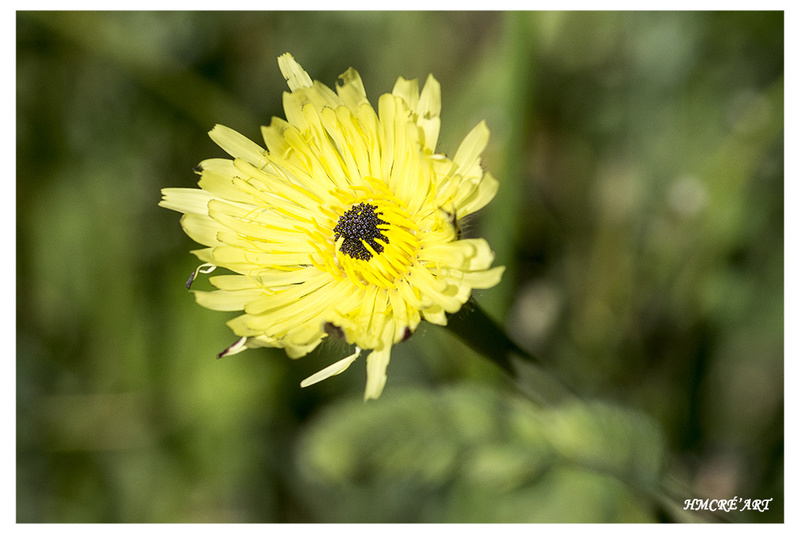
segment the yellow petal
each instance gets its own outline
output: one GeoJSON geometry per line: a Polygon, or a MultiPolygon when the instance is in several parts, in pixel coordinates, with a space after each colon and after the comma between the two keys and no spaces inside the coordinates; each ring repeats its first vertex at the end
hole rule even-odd
{"type": "Polygon", "coordinates": [[[288,343],[282,340],[280,346],[283,347],[288,357],[295,359],[301,358],[309,353],[313,350],[320,344],[321,338],[320,338],[308,344],[303,345],[288,343]]]}
{"type": "Polygon", "coordinates": [[[219,224],[206,215],[200,215],[193,213],[188,213],[181,218],[181,226],[189,237],[198,243],[211,247],[222,245],[222,242],[217,237],[218,233],[223,229],[219,224]]]}
{"type": "Polygon", "coordinates": [[[261,131],[267,149],[270,154],[284,156],[288,150],[289,146],[284,137],[286,130],[294,127],[286,121],[277,117],[273,117],[269,126],[262,126],[261,131]]]}
{"type": "Polygon", "coordinates": [[[441,88],[439,82],[430,74],[421,93],[418,105],[416,108],[417,119],[417,123],[422,129],[424,133],[424,142],[423,146],[432,154],[435,150],[440,130],[441,96],[441,88]]]}
{"type": "Polygon", "coordinates": [[[375,399],[379,398],[384,388],[387,379],[386,372],[390,358],[391,344],[387,343],[381,350],[373,350],[367,357],[367,382],[363,400],[375,399]]]}
{"type": "Polygon", "coordinates": [[[469,255],[467,259],[467,263],[461,269],[471,271],[488,269],[494,260],[494,254],[486,240],[479,238],[467,239],[461,241],[469,244],[469,255]]]}
{"type": "Polygon", "coordinates": [[[174,188],[166,188],[162,190],[163,199],[158,205],[162,207],[184,213],[193,213],[201,215],[208,215],[208,202],[215,197],[206,191],[198,189],[174,188]]]}
{"type": "Polygon", "coordinates": [[[424,309],[422,313],[426,321],[432,324],[436,324],[444,327],[447,323],[447,319],[445,314],[445,310],[441,306],[437,305],[432,307],[424,309]]]}
{"type": "Polygon", "coordinates": [[[238,174],[232,160],[226,159],[214,159],[205,161],[200,164],[201,174],[201,178],[199,182],[199,186],[213,195],[218,198],[223,198],[239,202],[253,202],[253,196],[243,191],[234,184],[234,177],[238,174]]]}
{"type": "Polygon", "coordinates": [[[209,282],[216,288],[225,290],[234,291],[246,289],[253,289],[259,287],[249,277],[238,275],[217,275],[209,278],[209,282]]]}
{"type": "Polygon", "coordinates": [[[220,311],[242,311],[248,303],[263,296],[263,290],[259,289],[248,289],[250,290],[232,291],[196,291],[194,292],[197,303],[209,309],[220,311]]]}
{"type": "Polygon", "coordinates": [[[478,185],[467,197],[460,199],[456,205],[456,209],[461,217],[477,211],[484,207],[487,203],[493,199],[497,192],[499,185],[498,181],[489,173],[485,173],[478,185]]]}
{"type": "Polygon", "coordinates": [[[217,124],[209,133],[210,138],[230,155],[235,158],[242,158],[257,167],[261,166],[265,163],[264,156],[264,149],[243,135],[230,128],[217,124]]]}
{"type": "Polygon", "coordinates": [[[358,357],[360,354],[361,349],[356,347],[356,352],[353,354],[331,365],[307,378],[301,382],[300,387],[307,387],[317,383],[328,378],[339,374],[346,370],[358,357]]]}
{"type": "Polygon", "coordinates": [[[423,249],[422,260],[448,267],[465,270],[488,269],[495,257],[485,239],[474,238],[430,245],[423,249]]]}
{"type": "Polygon", "coordinates": [[[304,88],[310,88],[313,83],[309,75],[295,60],[290,53],[285,53],[278,58],[278,64],[282,74],[286,80],[291,91],[295,91],[304,88]]]}
{"type": "Polygon", "coordinates": [[[363,104],[368,104],[368,102],[363,84],[359,74],[355,69],[350,68],[339,77],[342,83],[336,87],[337,92],[345,105],[353,112],[357,111],[358,107],[363,104]]]}
{"type": "Polygon", "coordinates": [[[504,266],[499,266],[488,270],[469,272],[464,273],[463,281],[471,286],[471,287],[479,289],[487,289],[493,287],[499,283],[505,268],[504,266]]]}
{"type": "Polygon", "coordinates": [[[490,132],[484,121],[481,121],[464,139],[459,147],[453,160],[458,166],[460,174],[466,177],[475,176],[482,176],[482,171],[480,165],[480,156],[488,143],[490,132]]]}
{"type": "Polygon", "coordinates": [[[279,290],[284,287],[290,287],[305,283],[312,279],[320,276],[319,271],[315,268],[299,268],[296,270],[287,271],[281,270],[267,270],[263,271],[257,276],[225,275],[212,276],[209,281],[213,286],[219,289],[232,290],[236,290],[258,288],[274,291],[279,290]]]}
{"type": "Polygon", "coordinates": [[[416,111],[419,101],[419,91],[418,82],[416,79],[408,80],[402,77],[399,77],[392,91],[392,94],[401,98],[405,101],[409,109],[413,111],[416,111]]]}
{"type": "Polygon", "coordinates": [[[230,320],[225,324],[238,336],[260,339],[262,343],[269,339],[273,344],[263,346],[281,346],[274,338],[267,336],[261,331],[251,329],[246,325],[250,317],[246,314],[244,314],[230,320]]]}
{"type": "Polygon", "coordinates": [[[204,249],[194,250],[190,252],[195,255],[201,262],[206,263],[213,264],[214,260],[213,259],[213,254],[214,248],[206,248],[204,249]]]}
{"type": "Polygon", "coordinates": [[[455,298],[457,287],[451,287],[446,279],[436,277],[425,268],[417,268],[412,271],[411,283],[420,291],[422,298],[450,313],[455,313],[460,307],[464,303],[455,298]]]}
{"type": "Polygon", "coordinates": [[[288,356],[295,358],[301,357],[312,351],[322,340],[326,335],[317,325],[307,324],[301,324],[288,331],[281,341],[284,345],[288,356]]]}

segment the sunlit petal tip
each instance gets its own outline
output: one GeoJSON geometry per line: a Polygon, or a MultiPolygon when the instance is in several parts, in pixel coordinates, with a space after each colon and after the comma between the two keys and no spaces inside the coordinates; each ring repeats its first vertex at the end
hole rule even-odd
{"type": "Polygon", "coordinates": [[[358,72],[351,67],[339,77],[340,83],[336,85],[336,91],[346,106],[352,111],[356,112],[362,104],[368,104],[365,89],[361,78],[358,72]]]}
{"type": "Polygon", "coordinates": [[[431,73],[428,77],[421,93],[417,110],[420,117],[425,119],[439,117],[441,110],[441,86],[431,73]]]}
{"type": "Polygon", "coordinates": [[[217,124],[209,133],[210,138],[233,158],[241,158],[257,166],[262,160],[264,156],[264,149],[243,135],[228,127],[217,124]]]}
{"type": "Polygon", "coordinates": [[[472,129],[462,142],[452,160],[459,166],[463,175],[468,176],[473,173],[474,168],[478,166],[480,156],[488,144],[490,132],[484,120],[482,121],[472,129]]]}
{"type": "Polygon", "coordinates": [[[285,53],[278,58],[278,62],[281,72],[286,80],[291,91],[295,91],[299,89],[312,87],[313,83],[307,72],[298,64],[290,53],[285,53]]]}
{"type": "Polygon", "coordinates": [[[207,208],[208,202],[214,197],[210,193],[199,189],[171,188],[164,188],[162,191],[162,199],[158,206],[184,213],[192,213],[204,215],[208,213],[207,208]]]}
{"type": "Polygon", "coordinates": [[[419,102],[420,94],[419,92],[418,81],[414,79],[409,80],[402,77],[399,77],[394,86],[392,92],[393,95],[398,96],[403,99],[412,111],[416,112],[419,102]]]}

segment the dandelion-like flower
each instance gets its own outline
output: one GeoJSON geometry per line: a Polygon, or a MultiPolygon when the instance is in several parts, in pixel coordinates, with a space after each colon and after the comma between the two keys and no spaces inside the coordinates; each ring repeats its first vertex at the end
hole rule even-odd
{"type": "Polygon", "coordinates": [[[491,267],[494,256],[485,239],[461,239],[458,221],[486,205],[495,195],[498,182],[481,168],[480,155],[488,143],[489,131],[482,121],[467,135],[452,159],[435,152],[440,126],[440,84],[430,75],[420,93],[416,80],[398,79],[391,93],[380,96],[377,113],[367,100],[360,75],[351,68],[341,75],[335,92],[309,76],[290,54],[283,54],[277,61],[291,91],[283,94],[286,120],[275,118],[262,131],[266,149],[221,124],[212,129],[209,136],[234,159],[209,159],[199,164],[199,189],[166,188],[160,206],[184,213],[180,223],[188,236],[206,247],[192,252],[204,263],[195,272],[208,273],[219,266],[234,273],[209,278],[216,291],[195,291],[197,302],[210,309],[245,312],[227,323],[240,339],[219,356],[258,346],[281,347],[294,359],[310,353],[327,335],[336,334],[355,346],[355,353],[302,381],[304,387],[344,371],[364,351],[368,351],[365,399],[378,398],[384,388],[392,346],[408,338],[423,320],[445,326],[448,313],[456,313],[468,299],[473,288],[489,288],[499,283],[504,267],[491,267]]]}

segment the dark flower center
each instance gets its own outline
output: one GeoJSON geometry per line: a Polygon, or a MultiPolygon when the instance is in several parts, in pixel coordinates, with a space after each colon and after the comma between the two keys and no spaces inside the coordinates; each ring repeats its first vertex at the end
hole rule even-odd
{"type": "Polygon", "coordinates": [[[353,206],[340,217],[334,229],[334,233],[336,240],[343,236],[344,240],[340,250],[350,257],[367,261],[372,258],[372,253],[364,246],[364,242],[368,243],[376,253],[383,252],[383,245],[375,240],[379,239],[388,244],[388,238],[383,235],[378,225],[387,223],[379,218],[380,212],[376,213],[376,206],[363,202],[353,206]]]}

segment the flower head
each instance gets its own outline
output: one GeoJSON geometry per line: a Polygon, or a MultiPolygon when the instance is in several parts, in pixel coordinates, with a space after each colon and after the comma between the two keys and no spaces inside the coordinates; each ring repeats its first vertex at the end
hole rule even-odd
{"type": "Polygon", "coordinates": [[[217,124],[209,136],[234,159],[209,159],[199,164],[200,189],[164,188],[161,206],[184,213],[180,223],[189,237],[207,247],[193,252],[203,263],[196,272],[206,273],[220,266],[234,273],[209,278],[216,291],[195,291],[197,302],[209,309],[244,312],[227,324],[241,338],[220,355],[230,354],[255,346],[282,347],[292,358],[306,355],[333,332],[355,346],[355,353],[301,382],[304,387],[344,371],[364,351],[368,351],[365,399],[378,397],[384,388],[391,347],[411,335],[422,320],[441,325],[467,301],[473,288],[487,288],[498,284],[504,267],[490,268],[494,256],[485,239],[462,239],[457,222],[486,205],[496,194],[497,181],[480,167],[480,155],[488,143],[489,131],[482,122],[468,134],[452,159],[435,152],[440,125],[440,84],[430,75],[420,93],[416,80],[398,79],[391,93],[380,96],[377,113],[368,101],[359,74],[351,68],[341,75],[335,91],[312,79],[288,53],[277,59],[291,92],[284,93],[285,120],[275,118],[262,131],[266,150],[233,130],[217,124]]]}

